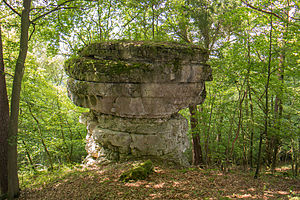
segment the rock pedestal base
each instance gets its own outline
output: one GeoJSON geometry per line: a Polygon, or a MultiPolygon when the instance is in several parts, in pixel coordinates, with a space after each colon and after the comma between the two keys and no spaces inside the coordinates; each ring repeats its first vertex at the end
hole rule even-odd
{"type": "Polygon", "coordinates": [[[87,124],[88,129],[86,149],[89,155],[86,160],[87,164],[95,163],[102,163],[112,161],[124,161],[133,158],[154,157],[168,160],[181,165],[189,165],[185,153],[189,146],[189,142],[187,134],[188,126],[187,120],[178,113],[170,118],[158,119],[129,119],[110,115],[89,113],[82,116],[81,122],[87,124]]]}

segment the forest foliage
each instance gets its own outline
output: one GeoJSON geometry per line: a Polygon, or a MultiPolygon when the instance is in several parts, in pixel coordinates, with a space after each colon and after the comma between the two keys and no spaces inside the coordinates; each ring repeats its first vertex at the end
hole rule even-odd
{"type": "MultiPolygon", "coordinates": [[[[52,169],[62,164],[80,162],[86,155],[84,148],[85,142],[86,127],[78,122],[80,114],[88,111],[72,104],[67,96],[66,85],[66,76],[63,71],[63,62],[70,56],[77,53],[82,47],[95,42],[114,40],[133,40],[174,41],[197,44],[208,50],[210,54],[209,63],[213,69],[213,80],[206,85],[206,101],[196,108],[197,126],[189,132],[192,138],[194,133],[198,134],[201,151],[200,165],[217,165],[227,169],[232,164],[253,168],[262,163],[274,170],[279,161],[288,161],[292,166],[292,172],[295,177],[299,173],[300,153],[299,111],[300,105],[300,75],[299,71],[300,59],[300,23],[299,2],[295,0],[232,1],[216,0],[212,1],[200,0],[97,0],[93,1],[71,0],[32,1],[31,18],[47,13],[43,18],[39,18],[30,24],[29,33],[29,46],[24,77],[22,81],[18,138],[18,165],[20,171],[31,170],[52,169]],[[51,7],[62,4],[58,9],[51,12],[51,7]]],[[[19,51],[20,19],[15,12],[21,13],[22,1],[0,1],[0,18],[8,94],[11,94],[14,69],[19,51]]],[[[186,109],[180,112],[189,119],[191,114],[186,109]]]]}

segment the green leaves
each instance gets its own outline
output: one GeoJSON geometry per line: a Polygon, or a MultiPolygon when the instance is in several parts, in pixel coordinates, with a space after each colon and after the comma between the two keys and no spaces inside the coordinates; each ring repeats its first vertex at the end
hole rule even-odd
{"type": "MultiPolygon", "coordinates": [[[[21,104],[19,140],[20,145],[19,150],[19,155],[21,161],[28,157],[26,150],[30,155],[34,164],[49,165],[48,159],[49,155],[51,156],[54,163],[73,162],[80,162],[82,158],[86,155],[84,148],[84,142],[86,130],[84,125],[79,124],[78,120],[81,112],[86,110],[78,108],[68,99],[66,89],[64,86],[64,76],[62,68],[62,62],[56,62],[51,58],[41,57],[37,63],[35,56],[30,56],[27,62],[27,67],[23,81],[21,104]],[[50,154],[48,155],[45,151],[45,145],[50,154]],[[21,141],[25,141],[27,148],[23,145],[21,141]]],[[[27,165],[27,162],[22,162],[21,165],[27,165]]]]}

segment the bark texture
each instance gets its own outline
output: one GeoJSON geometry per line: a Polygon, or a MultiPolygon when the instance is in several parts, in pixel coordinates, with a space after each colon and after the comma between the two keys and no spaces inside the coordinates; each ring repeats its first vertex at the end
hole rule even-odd
{"type": "Polygon", "coordinates": [[[7,161],[8,135],[8,130],[9,110],[9,106],[7,93],[5,75],[4,65],[3,52],[3,46],[1,32],[1,23],[0,25],[0,123],[0,175],[0,181],[1,191],[0,195],[3,196],[7,193],[8,187],[7,188],[8,182],[8,176],[7,161]]]}
{"type": "Polygon", "coordinates": [[[18,171],[17,166],[17,138],[18,126],[19,108],[21,88],[22,79],[24,74],[24,66],[27,54],[29,37],[28,35],[30,23],[29,15],[30,15],[31,0],[23,0],[23,8],[21,18],[21,26],[20,47],[19,54],[16,65],[15,70],[13,84],[11,102],[11,109],[9,123],[8,135],[9,139],[8,152],[8,195],[9,199],[13,199],[15,197],[19,195],[19,183],[17,171],[18,171]]]}

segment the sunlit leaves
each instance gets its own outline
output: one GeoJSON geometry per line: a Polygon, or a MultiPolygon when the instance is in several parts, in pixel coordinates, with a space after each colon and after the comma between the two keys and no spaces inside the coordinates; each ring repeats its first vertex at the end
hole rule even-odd
{"type": "Polygon", "coordinates": [[[66,89],[64,86],[64,76],[61,67],[63,62],[56,62],[43,56],[37,61],[35,56],[33,55],[28,58],[26,71],[23,81],[21,103],[19,140],[20,148],[19,156],[21,160],[28,158],[26,151],[28,151],[34,163],[37,164],[49,165],[48,156],[44,149],[44,145],[46,145],[51,155],[54,162],[80,162],[85,155],[84,144],[85,132],[85,127],[79,124],[78,120],[80,113],[85,109],[80,109],[74,106],[72,102],[68,99],[66,89]],[[27,145],[27,149],[24,147],[23,140],[27,145]],[[34,118],[38,120],[38,122],[34,118]]]}

